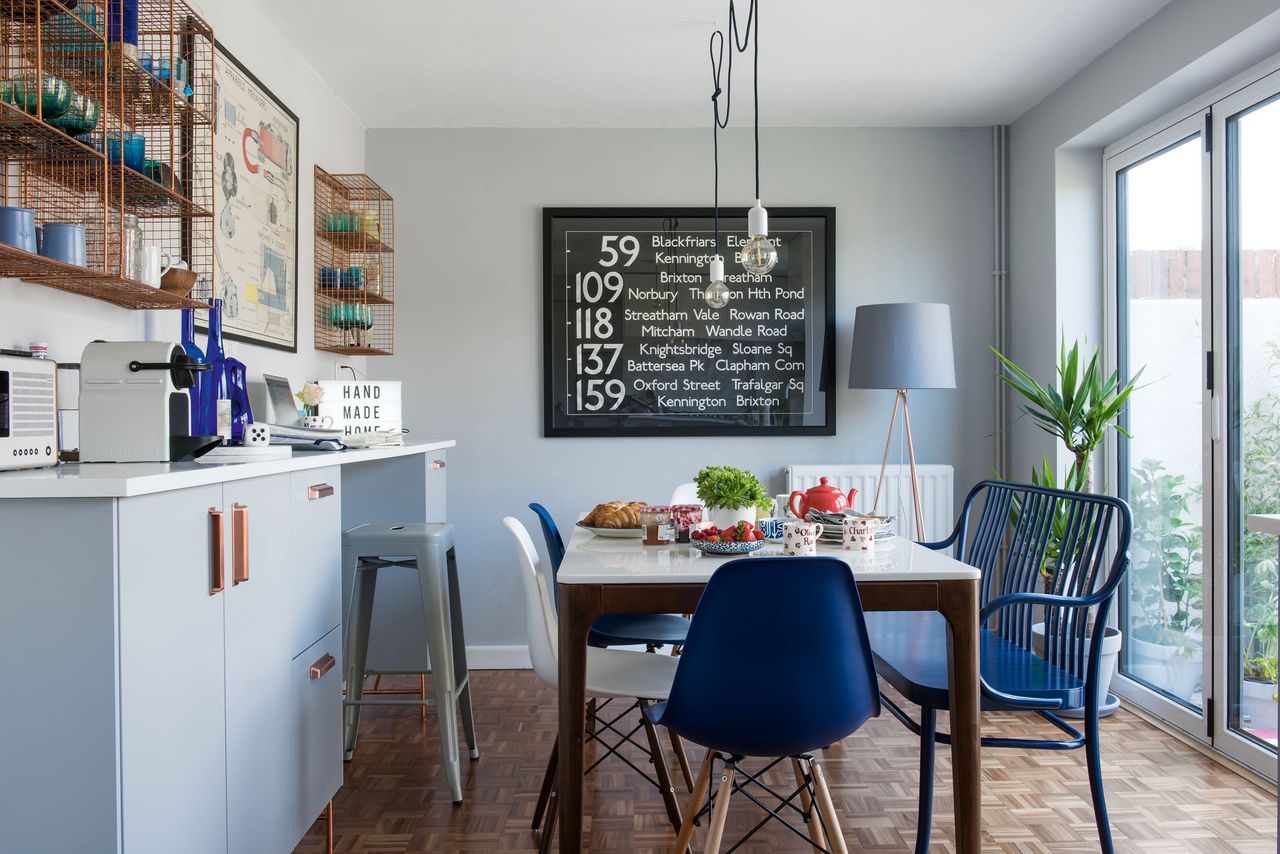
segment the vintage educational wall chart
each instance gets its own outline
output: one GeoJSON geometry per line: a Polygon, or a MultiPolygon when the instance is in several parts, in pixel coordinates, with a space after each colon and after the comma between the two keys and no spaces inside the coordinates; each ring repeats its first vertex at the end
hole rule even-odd
{"type": "Polygon", "coordinates": [[[229,338],[297,352],[298,117],[219,44],[215,73],[216,129],[214,140],[217,223],[215,233],[215,293],[223,299],[224,334],[229,338]]]}

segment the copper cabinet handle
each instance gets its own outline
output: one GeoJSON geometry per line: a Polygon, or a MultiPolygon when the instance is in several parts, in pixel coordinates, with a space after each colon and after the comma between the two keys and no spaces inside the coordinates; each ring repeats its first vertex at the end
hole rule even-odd
{"type": "Polygon", "coordinates": [[[316,680],[323,676],[336,665],[336,658],[332,655],[327,653],[310,666],[309,671],[309,679],[316,680]]]}
{"type": "Polygon", "coordinates": [[[232,570],[232,580],[233,586],[249,581],[249,542],[248,519],[249,507],[233,502],[232,511],[233,541],[232,570]]]}
{"type": "Polygon", "coordinates": [[[316,500],[334,495],[335,490],[332,485],[325,483],[310,485],[307,490],[307,496],[308,500],[316,500]]]}
{"type": "Polygon", "coordinates": [[[442,459],[432,460],[431,467],[434,470],[438,470],[446,468],[447,462],[442,459]]]}
{"type": "Polygon", "coordinates": [[[225,562],[224,513],[213,506],[208,511],[210,519],[210,553],[211,579],[209,595],[213,596],[223,591],[225,584],[224,570],[225,562]]]}

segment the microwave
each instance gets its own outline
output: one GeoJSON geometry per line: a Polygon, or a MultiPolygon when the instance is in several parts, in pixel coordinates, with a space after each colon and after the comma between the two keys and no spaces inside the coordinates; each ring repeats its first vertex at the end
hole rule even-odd
{"type": "Polygon", "coordinates": [[[0,354],[0,470],[39,468],[57,465],[58,459],[56,365],[53,361],[22,356],[0,354]]]}

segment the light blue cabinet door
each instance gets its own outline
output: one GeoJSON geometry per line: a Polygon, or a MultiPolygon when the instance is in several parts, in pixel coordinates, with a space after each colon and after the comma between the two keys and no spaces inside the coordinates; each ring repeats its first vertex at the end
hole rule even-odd
{"type": "Polygon", "coordinates": [[[292,473],[290,487],[292,542],[292,558],[290,588],[293,621],[290,653],[296,657],[341,623],[341,578],[342,486],[340,468],[334,467],[292,473]]]}
{"type": "Polygon", "coordinates": [[[278,854],[292,850],[295,807],[291,713],[291,661],[290,524],[289,475],[280,475],[225,483],[222,496],[228,519],[228,588],[225,595],[227,816],[229,851],[233,854],[278,854]]]}
{"type": "Polygon", "coordinates": [[[339,627],[334,628],[294,660],[293,670],[295,786],[298,798],[294,829],[295,837],[300,840],[342,784],[343,773],[342,750],[342,643],[339,627]]]}
{"type": "Polygon", "coordinates": [[[118,500],[119,560],[120,767],[123,851],[127,854],[227,854],[223,631],[225,593],[211,595],[214,555],[210,509],[222,508],[222,486],[210,486],[118,500]]]}

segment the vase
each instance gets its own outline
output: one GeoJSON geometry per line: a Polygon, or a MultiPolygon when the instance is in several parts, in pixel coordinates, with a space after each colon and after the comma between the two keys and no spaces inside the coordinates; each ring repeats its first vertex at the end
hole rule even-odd
{"type": "Polygon", "coordinates": [[[1277,718],[1279,704],[1277,698],[1277,684],[1273,682],[1263,682],[1245,679],[1243,683],[1241,702],[1241,724],[1243,729],[1260,733],[1267,733],[1266,737],[1274,737],[1269,735],[1280,727],[1277,718]]]}
{"type": "MultiPolygon", "coordinates": [[[[1120,701],[1109,694],[1109,688],[1116,669],[1118,656],[1123,643],[1123,633],[1117,628],[1108,626],[1105,631],[1102,647],[1098,683],[1096,690],[1101,717],[1108,715],[1118,707],[1120,701]]],[[[1040,657],[1045,657],[1045,623],[1032,624],[1032,642],[1033,652],[1040,657]]],[[[1083,708],[1059,710],[1058,715],[1074,719],[1083,717],[1083,708]]],[[[1092,634],[1084,640],[1084,653],[1087,660],[1091,648],[1092,634]]]]}
{"type": "Polygon", "coordinates": [[[714,526],[722,530],[733,527],[740,521],[748,521],[754,525],[757,517],[757,508],[751,507],[724,508],[720,507],[705,507],[704,523],[714,526]]]}

